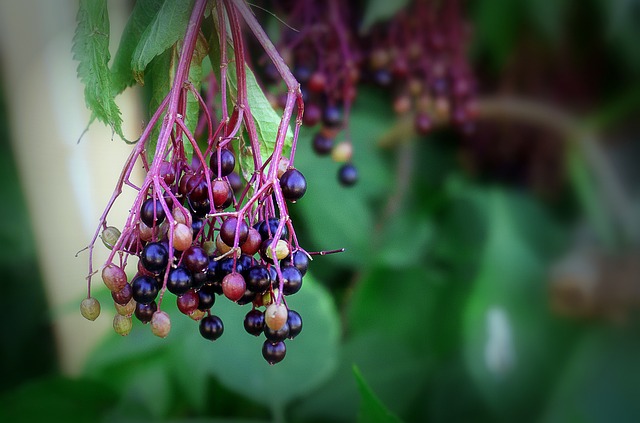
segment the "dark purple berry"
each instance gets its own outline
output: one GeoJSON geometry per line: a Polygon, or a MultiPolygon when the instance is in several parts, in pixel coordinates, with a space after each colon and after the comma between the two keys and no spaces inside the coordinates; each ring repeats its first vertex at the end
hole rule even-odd
{"type": "Polygon", "coordinates": [[[213,341],[217,339],[222,335],[224,330],[224,326],[222,321],[219,317],[214,315],[210,315],[202,319],[199,326],[200,334],[206,339],[213,341]]]}
{"type": "Polygon", "coordinates": [[[300,314],[293,310],[288,310],[287,324],[289,328],[288,338],[291,339],[295,338],[302,330],[302,325],[303,327],[302,320],[300,314]]]}
{"type": "Polygon", "coordinates": [[[165,269],[168,263],[169,255],[165,246],[159,242],[153,242],[146,245],[141,253],[140,258],[143,267],[150,272],[155,273],[159,272],[165,269]]]}
{"type": "MultiPolygon", "coordinates": [[[[225,244],[229,246],[233,246],[236,234],[236,228],[238,224],[238,219],[234,217],[228,217],[222,224],[220,230],[220,236],[222,240],[225,244]]],[[[246,240],[248,236],[249,227],[245,221],[241,220],[239,224],[238,231],[238,245],[242,245],[246,240]]]]}
{"type": "Polygon", "coordinates": [[[264,313],[256,309],[253,309],[247,313],[244,319],[244,327],[246,331],[250,334],[255,336],[259,336],[263,331],[265,326],[264,319],[264,313]]]}
{"type": "MultiPolygon", "coordinates": [[[[204,218],[210,211],[210,204],[209,199],[205,197],[205,199],[201,201],[193,201],[189,198],[188,201],[189,208],[193,215],[198,218],[204,218]]],[[[195,235],[195,230],[194,233],[195,235]]]]}
{"type": "Polygon", "coordinates": [[[258,265],[248,269],[245,279],[248,289],[256,293],[261,293],[267,290],[271,284],[271,280],[270,273],[266,267],[262,265],[258,265]]]}
{"type": "Polygon", "coordinates": [[[184,294],[192,288],[191,273],[188,269],[181,265],[176,268],[170,270],[167,280],[167,289],[172,293],[179,296],[184,294]]]}
{"type": "MultiPolygon", "coordinates": [[[[279,220],[273,216],[268,219],[268,225],[264,220],[259,222],[256,227],[263,241],[269,239],[273,238],[277,229],[279,225],[279,220]]],[[[287,239],[289,235],[288,229],[285,224],[280,239],[287,239]]]]}
{"type": "Polygon", "coordinates": [[[273,343],[284,341],[288,337],[290,332],[289,327],[286,322],[280,329],[274,330],[265,325],[264,332],[266,339],[273,343]]]}
{"type": "Polygon", "coordinates": [[[192,288],[197,289],[201,288],[203,285],[209,281],[208,272],[206,269],[205,271],[193,273],[192,272],[191,279],[192,288]]]}
{"type": "Polygon", "coordinates": [[[337,106],[333,105],[327,105],[323,112],[323,124],[327,127],[332,128],[336,128],[341,126],[343,122],[343,117],[341,109],[337,106]]]}
{"type": "Polygon", "coordinates": [[[190,272],[194,273],[207,271],[209,263],[209,258],[206,252],[203,248],[193,245],[182,253],[182,262],[190,272]]]}
{"type": "Polygon", "coordinates": [[[140,218],[145,225],[149,227],[157,226],[163,222],[166,216],[166,215],[159,200],[150,198],[143,202],[140,212],[140,218]],[[155,221],[154,218],[154,212],[155,214],[155,221]]]}
{"type": "Polygon", "coordinates": [[[262,354],[266,361],[270,364],[275,364],[283,360],[286,354],[286,347],[284,342],[282,341],[275,343],[275,344],[267,340],[263,343],[262,354]]]}
{"type": "Polygon", "coordinates": [[[303,174],[298,169],[288,169],[282,176],[280,179],[280,185],[284,198],[290,201],[295,202],[304,196],[307,186],[306,180],[303,174]]]}
{"type": "Polygon", "coordinates": [[[297,250],[289,256],[281,261],[281,265],[292,265],[296,267],[300,272],[303,277],[306,273],[309,265],[309,257],[303,251],[297,250]]]}
{"type": "Polygon", "coordinates": [[[148,304],[140,303],[139,302],[136,304],[136,308],[134,313],[137,319],[143,323],[148,323],[152,320],[153,315],[157,310],[157,305],[155,301],[148,304]]]}
{"type": "Polygon", "coordinates": [[[237,194],[241,193],[243,188],[243,184],[242,179],[238,173],[234,172],[232,172],[227,176],[230,187],[231,186],[233,193],[237,194]]]}
{"type": "Polygon", "coordinates": [[[210,159],[210,167],[216,177],[223,176],[221,177],[227,176],[232,173],[235,167],[236,160],[234,154],[230,150],[226,148],[222,148],[220,151],[220,157],[221,175],[218,175],[218,152],[214,151],[210,159]]]}
{"type": "MultiPolygon", "coordinates": [[[[199,301],[198,305],[198,309],[205,311],[211,308],[215,304],[216,296],[216,292],[212,285],[204,285],[198,292],[199,301]]],[[[220,287],[220,293],[222,292],[220,287]]]]}
{"type": "Polygon", "coordinates": [[[132,297],[137,303],[148,304],[155,300],[158,293],[158,288],[156,282],[152,277],[144,275],[137,275],[131,283],[132,293],[132,297]]]}
{"type": "Polygon", "coordinates": [[[236,303],[240,305],[244,305],[250,303],[251,303],[256,299],[257,295],[256,293],[246,289],[245,292],[241,298],[236,301],[236,303]]]}
{"type": "Polygon", "coordinates": [[[316,154],[321,156],[325,156],[330,154],[333,148],[334,144],[334,139],[326,136],[319,131],[313,138],[312,147],[316,154]]]}
{"type": "Polygon", "coordinates": [[[283,280],[283,295],[291,295],[297,293],[300,289],[302,285],[302,274],[296,267],[292,266],[281,266],[281,272],[283,280]]]}
{"type": "Polygon", "coordinates": [[[310,103],[309,105],[305,104],[305,108],[303,118],[303,125],[310,127],[314,126],[318,124],[322,118],[322,109],[317,104],[310,103]]]}
{"type": "Polygon", "coordinates": [[[338,178],[340,183],[344,186],[353,186],[357,182],[358,178],[358,173],[357,169],[352,163],[347,163],[340,167],[338,174],[338,178]]]}

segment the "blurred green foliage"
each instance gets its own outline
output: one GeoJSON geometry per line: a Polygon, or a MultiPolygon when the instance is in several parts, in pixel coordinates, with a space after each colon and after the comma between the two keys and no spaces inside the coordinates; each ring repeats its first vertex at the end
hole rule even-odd
{"type": "MultiPolygon", "coordinates": [[[[396,123],[388,94],[373,88],[361,88],[351,119],[351,132],[361,181],[352,189],[341,188],[334,176],[339,165],[313,156],[310,145],[314,130],[302,130],[296,164],[310,183],[305,199],[291,207],[301,243],[310,251],[346,247],[346,253],[314,259],[302,290],[290,299],[290,305],[302,314],[305,330],[289,344],[285,361],[269,367],[260,356],[260,340],[243,333],[242,318],[248,309],[220,301],[213,308],[225,320],[225,335],[213,344],[199,337],[196,324],[172,309],[173,329],[167,340],[156,339],[145,326],[137,324],[128,338],[109,335],[89,359],[83,377],[74,381],[56,376],[25,383],[15,391],[11,375],[26,381],[34,374],[45,374],[54,368],[50,334],[42,328],[44,314],[20,312],[10,346],[3,344],[1,366],[11,377],[0,379],[4,393],[0,399],[0,421],[62,420],[69,421],[104,421],[236,422],[283,421],[301,422],[474,421],[617,422],[640,421],[640,409],[634,395],[640,374],[640,329],[635,315],[619,326],[603,320],[586,322],[557,317],[549,308],[548,269],[569,246],[574,227],[582,218],[574,203],[549,204],[528,190],[477,181],[459,168],[452,134],[439,133],[424,139],[407,139],[394,150],[380,148],[376,141],[396,123]],[[410,173],[401,196],[397,178],[401,167],[410,173]]],[[[549,49],[583,36],[586,24],[594,26],[588,40],[598,39],[606,46],[605,67],[618,67],[620,75],[636,75],[640,65],[638,1],[480,0],[469,7],[475,33],[474,56],[480,65],[502,70],[525,34],[549,49]]],[[[44,306],[38,282],[25,282],[23,268],[33,268],[34,252],[25,211],[17,186],[9,186],[0,194],[14,210],[0,209],[22,223],[2,228],[2,248],[21,251],[22,264],[0,262],[3,272],[21,280],[21,284],[4,284],[19,291],[2,297],[4,311],[16,305],[12,298],[28,298],[32,308],[44,306]]],[[[629,78],[606,83],[601,95],[608,98],[623,91],[629,78]]],[[[2,172],[13,171],[7,154],[0,154],[2,172]]],[[[589,182],[584,178],[572,191],[588,190],[589,182]]],[[[386,12],[372,11],[370,19],[377,19],[386,12]]],[[[108,293],[102,292],[102,304],[109,304],[108,293]]],[[[587,207],[599,207],[591,199],[587,207]]],[[[582,51],[584,45],[569,46],[582,51]]]]}

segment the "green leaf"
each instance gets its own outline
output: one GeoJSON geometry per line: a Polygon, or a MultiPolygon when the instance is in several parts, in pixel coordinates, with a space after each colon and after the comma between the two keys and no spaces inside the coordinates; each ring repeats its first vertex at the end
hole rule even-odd
{"type": "MultiPolygon", "coordinates": [[[[555,374],[560,358],[567,352],[568,343],[572,338],[572,331],[549,315],[546,282],[546,264],[517,227],[518,218],[527,207],[527,203],[514,201],[513,195],[494,189],[483,192],[489,218],[487,238],[481,246],[480,265],[464,315],[464,329],[463,336],[466,361],[472,378],[492,409],[509,420],[518,420],[530,409],[538,409],[545,397],[547,384],[555,374]]],[[[542,221],[528,221],[524,224],[533,226],[543,232],[550,228],[542,221]]]]}
{"type": "Polygon", "coordinates": [[[264,339],[260,337],[253,337],[247,334],[242,323],[250,307],[241,307],[228,301],[222,300],[214,306],[214,312],[222,318],[225,324],[224,335],[213,343],[197,335],[188,338],[182,348],[184,354],[182,362],[192,361],[201,364],[201,371],[215,376],[226,387],[278,412],[294,399],[306,395],[331,376],[337,363],[339,328],[338,315],[329,293],[315,282],[310,274],[306,274],[301,292],[287,298],[288,305],[302,315],[304,331],[293,340],[286,342],[287,350],[286,358],[278,364],[271,366],[262,357],[261,350],[264,339]]]}
{"type": "Polygon", "coordinates": [[[382,0],[368,0],[366,5],[362,24],[361,28],[361,32],[367,32],[374,24],[391,19],[397,12],[404,8],[409,4],[409,0],[398,0],[394,1],[382,0]]]}
{"type": "Polygon", "coordinates": [[[623,328],[615,327],[594,327],[592,331],[584,336],[565,362],[566,366],[560,375],[559,382],[553,391],[545,413],[541,421],[545,423],[568,422],[587,422],[591,423],[620,422],[634,422],[640,420],[640,404],[637,400],[637,389],[640,378],[640,367],[637,362],[640,351],[640,339],[638,335],[638,322],[623,328]]]}
{"type": "Polygon", "coordinates": [[[567,19],[570,3],[566,0],[527,0],[525,4],[528,17],[534,28],[544,36],[549,42],[559,42],[563,34],[562,31],[567,26],[566,17],[567,19]]]}
{"type": "Polygon", "coordinates": [[[514,47],[523,23],[522,14],[523,2],[519,2],[510,0],[482,0],[474,3],[473,8],[473,17],[475,32],[474,42],[476,48],[483,48],[483,53],[487,54],[494,69],[501,69],[503,65],[511,53],[514,47]]]}
{"type": "Polygon", "coordinates": [[[353,366],[353,372],[356,379],[361,397],[361,402],[357,421],[361,423],[398,423],[402,421],[387,409],[366,382],[357,366],[353,366]]]}
{"type": "Polygon", "coordinates": [[[133,53],[131,61],[131,66],[135,79],[141,84],[144,80],[144,73],[147,66],[155,57],[161,54],[171,47],[184,36],[193,6],[193,0],[165,0],[152,21],[142,34],[139,42],[133,53]]]}
{"type": "Polygon", "coordinates": [[[112,87],[112,80],[108,65],[110,59],[109,46],[109,39],[110,33],[108,12],[106,0],[81,0],[77,17],[78,23],[74,37],[73,46],[74,59],[78,61],[77,73],[79,78],[85,85],[84,93],[86,105],[100,121],[110,126],[120,137],[124,139],[122,132],[122,121],[119,109],[114,100],[115,93],[112,87]]]}
{"type": "Polygon", "coordinates": [[[103,415],[112,405],[116,398],[115,392],[110,389],[103,384],[83,379],[76,380],[58,376],[32,381],[21,386],[0,396],[0,421],[18,423],[45,422],[67,422],[71,423],[82,422],[95,422],[100,420],[99,416],[103,415]]]}
{"type": "Polygon", "coordinates": [[[300,399],[292,411],[295,421],[355,421],[357,415],[359,397],[358,388],[353,376],[353,366],[357,365],[372,388],[391,411],[401,416],[417,399],[420,389],[424,387],[429,366],[429,360],[412,352],[392,333],[374,330],[358,334],[347,341],[340,350],[340,365],[331,379],[311,395],[300,399]]]}
{"type": "Polygon", "coordinates": [[[131,65],[132,65],[132,56],[143,34],[158,12],[165,0],[139,0],[135,2],[135,6],[124,30],[111,68],[111,72],[113,81],[113,88],[115,93],[120,93],[126,88],[135,84],[135,80],[131,65]]]}
{"type": "Polygon", "coordinates": [[[353,294],[348,314],[350,330],[355,334],[375,330],[384,333],[392,333],[406,345],[412,347],[417,351],[428,352],[436,342],[433,321],[443,322],[437,315],[439,301],[443,294],[440,278],[434,272],[414,265],[400,268],[389,268],[378,265],[370,269],[359,282],[353,294]],[[374,310],[384,310],[384,313],[378,313],[374,310]]]}

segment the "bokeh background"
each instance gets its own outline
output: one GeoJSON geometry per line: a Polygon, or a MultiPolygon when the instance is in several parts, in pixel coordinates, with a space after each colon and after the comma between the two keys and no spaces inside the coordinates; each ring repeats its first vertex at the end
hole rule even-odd
{"type": "MultiPolygon", "coordinates": [[[[195,323],[173,311],[173,329],[167,340],[155,339],[141,323],[124,339],[112,333],[108,292],[97,290],[104,312],[96,322],[84,321],[77,307],[85,291],[86,254],[75,255],[88,243],[130,148],[97,123],[78,141],[89,121],[71,52],[77,2],[25,0],[0,2],[0,308],[5,316],[0,344],[0,421],[289,421],[293,422],[354,421],[480,421],[631,422],[640,420],[637,396],[640,373],[640,253],[640,218],[637,162],[640,157],[640,2],[633,0],[477,0],[463,3],[472,34],[468,57],[477,79],[480,116],[473,136],[445,129],[417,137],[393,111],[393,92],[362,84],[349,122],[361,181],[353,188],[340,187],[335,176],[338,164],[314,156],[309,143],[315,130],[304,130],[295,164],[309,180],[308,195],[291,209],[301,242],[310,252],[345,247],[347,252],[315,259],[302,291],[290,300],[306,322],[302,335],[290,343],[286,361],[269,368],[260,355],[260,341],[242,333],[243,308],[220,302],[215,306],[225,322],[225,335],[213,344],[200,339],[195,323]]],[[[135,88],[118,98],[128,135],[135,139],[146,117],[142,89],[135,88]]],[[[131,9],[133,1],[109,1],[113,50],[131,9]]],[[[118,203],[112,221],[124,221],[132,196],[128,192],[118,203]]]]}

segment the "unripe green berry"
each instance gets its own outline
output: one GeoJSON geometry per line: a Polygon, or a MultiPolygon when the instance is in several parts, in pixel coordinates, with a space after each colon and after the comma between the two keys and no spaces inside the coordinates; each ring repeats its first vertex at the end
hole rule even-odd
{"type": "Polygon", "coordinates": [[[121,233],[116,227],[110,226],[103,230],[101,237],[103,243],[107,248],[111,250],[114,246],[118,240],[121,235],[121,233]]]}
{"type": "Polygon", "coordinates": [[[127,336],[130,332],[132,328],[132,318],[129,316],[124,316],[119,314],[115,314],[113,321],[113,327],[116,333],[122,336],[127,336]]]}
{"type": "Polygon", "coordinates": [[[119,304],[114,302],[115,308],[117,313],[123,316],[130,316],[135,312],[136,306],[136,301],[132,299],[125,305],[121,305],[119,304]]]}
{"type": "Polygon", "coordinates": [[[81,303],[80,308],[82,316],[89,320],[94,321],[100,314],[100,304],[98,300],[92,297],[84,299],[81,303]]]}

